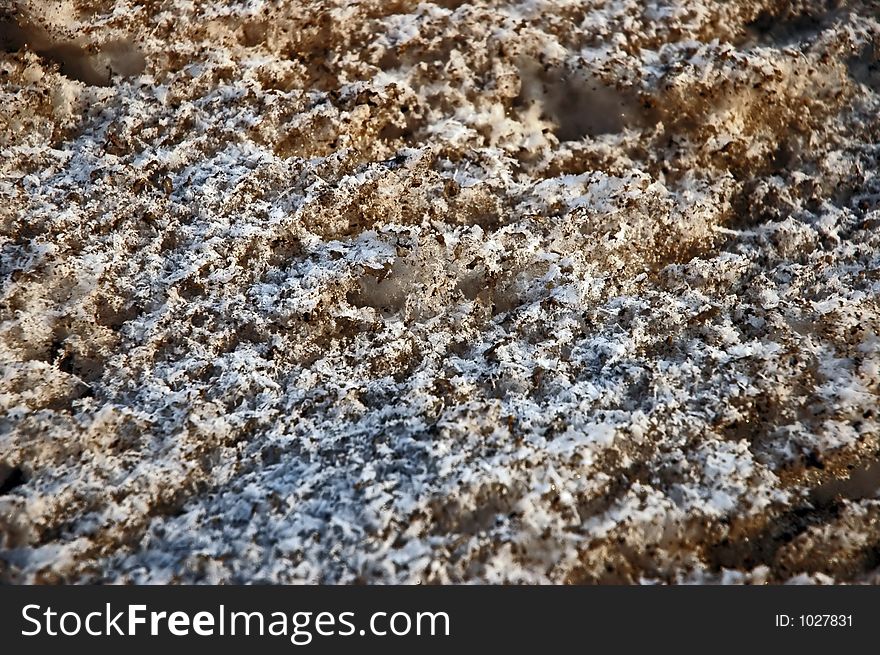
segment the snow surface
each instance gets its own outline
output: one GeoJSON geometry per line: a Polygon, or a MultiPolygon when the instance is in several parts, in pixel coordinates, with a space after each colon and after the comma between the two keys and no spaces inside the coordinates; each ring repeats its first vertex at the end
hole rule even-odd
{"type": "Polygon", "coordinates": [[[0,346],[0,579],[9,582],[395,582],[878,582],[880,409],[880,145],[880,18],[870,1],[683,0],[558,2],[238,1],[21,0],[0,14],[0,346]]]}

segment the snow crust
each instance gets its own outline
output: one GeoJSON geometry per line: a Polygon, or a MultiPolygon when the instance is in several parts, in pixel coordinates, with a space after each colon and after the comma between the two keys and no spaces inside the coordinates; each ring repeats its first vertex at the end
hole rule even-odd
{"type": "Polygon", "coordinates": [[[0,579],[8,582],[729,583],[878,581],[880,332],[879,23],[873,3],[690,0],[557,2],[247,1],[25,0],[0,13],[0,401],[0,485],[17,466],[23,480],[0,495],[0,579]]]}

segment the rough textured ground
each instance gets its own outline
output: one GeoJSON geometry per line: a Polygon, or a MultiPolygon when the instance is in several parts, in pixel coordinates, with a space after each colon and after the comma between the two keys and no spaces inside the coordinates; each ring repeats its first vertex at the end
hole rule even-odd
{"type": "Polygon", "coordinates": [[[0,0],[0,580],[11,582],[880,582],[880,176],[880,8],[876,2],[632,0],[413,3],[404,1],[0,0]]]}

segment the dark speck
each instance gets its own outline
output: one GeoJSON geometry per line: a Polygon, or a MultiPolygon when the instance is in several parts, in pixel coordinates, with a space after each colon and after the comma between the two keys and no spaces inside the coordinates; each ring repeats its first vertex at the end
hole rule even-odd
{"type": "Polygon", "coordinates": [[[824,463],[817,452],[811,450],[805,457],[805,462],[808,467],[812,468],[816,468],[821,470],[825,468],[824,463]]]}
{"type": "Polygon", "coordinates": [[[0,462],[0,495],[5,495],[22,485],[27,481],[23,471],[19,466],[10,466],[6,463],[0,462]]]}

